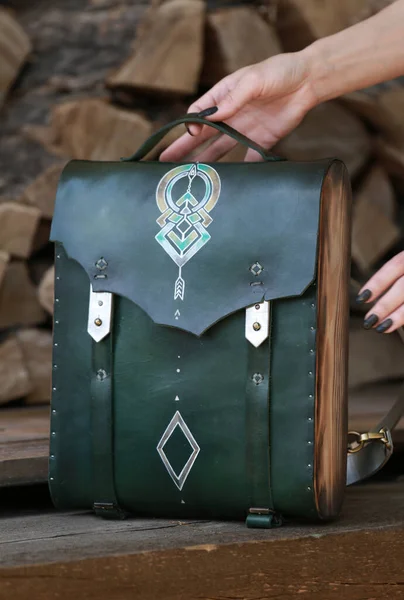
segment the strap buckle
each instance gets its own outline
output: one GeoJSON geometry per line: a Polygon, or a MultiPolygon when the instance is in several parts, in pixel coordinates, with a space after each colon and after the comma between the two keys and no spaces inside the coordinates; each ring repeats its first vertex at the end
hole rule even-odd
{"type": "Polygon", "coordinates": [[[249,509],[249,514],[267,515],[270,514],[276,514],[274,510],[267,508],[254,508],[254,507],[249,509]]]}
{"type": "Polygon", "coordinates": [[[383,427],[377,432],[373,432],[361,433],[354,431],[347,432],[349,436],[354,436],[354,440],[348,443],[348,453],[352,454],[358,452],[364,448],[367,444],[374,441],[378,441],[384,444],[387,450],[392,450],[393,445],[391,433],[387,427],[383,427]]]}

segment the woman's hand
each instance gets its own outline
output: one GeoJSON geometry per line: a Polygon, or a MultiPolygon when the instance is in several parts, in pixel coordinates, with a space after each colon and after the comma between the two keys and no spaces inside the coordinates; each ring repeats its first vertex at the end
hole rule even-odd
{"type": "MultiPolygon", "coordinates": [[[[209,119],[213,121],[225,121],[233,127],[267,149],[271,147],[299,124],[305,115],[317,102],[309,77],[310,71],[309,54],[303,51],[295,54],[281,54],[270,58],[260,63],[239,70],[223,79],[189,108],[189,112],[200,112],[215,105],[219,109],[209,119]]],[[[180,160],[203,143],[211,141],[210,145],[199,153],[195,158],[202,161],[216,161],[233,148],[238,143],[227,136],[218,136],[217,132],[208,126],[190,125],[189,132],[181,137],[162,153],[160,161],[175,161],[180,160]]],[[[255,151],[249,150],[246,156],[247,161],[261,160],[255,151]]]]}
{"type": "Polygon", "coordinates": [[[381,333],[390,333],[404,325],[404,252],[401,252],[383,266],[363,287],[357,297],[357,303],[364,303],[371,302],[378,299],[376,303],[369,312],[365,315],[364,326],[367,329],[374,328],[381,333]]]}

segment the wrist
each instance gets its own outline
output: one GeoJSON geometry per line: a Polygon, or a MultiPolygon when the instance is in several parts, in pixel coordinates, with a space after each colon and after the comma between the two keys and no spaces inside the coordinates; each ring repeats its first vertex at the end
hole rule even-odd
{"type": "Polygon", "coordinates": [[[313,99],[311,109],[320,104],[341,94],[336,90],[336,80],[332,81],[330,74],[333,69],[328,57],[328,53],[324,43],[325,40],[321,39],[308,46],[300,52],[305,63],[307,75],[306,84],[310,90],[310,94],[313,99]]]}

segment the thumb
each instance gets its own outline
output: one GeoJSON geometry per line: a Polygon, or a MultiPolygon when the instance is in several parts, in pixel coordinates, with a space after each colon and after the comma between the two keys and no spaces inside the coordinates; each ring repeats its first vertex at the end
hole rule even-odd
{"type": "MultiPolygon", "coordinates": [[[[235,115],[247,103],[259,94],[259,90],[260,84],[257,72],[256,65],[252,67],[247,67],[239,70],[222,80],[196,102],[190,106],[189,112],[200,112],[213,107],[217,107],[217,111],[211,114],[208,118],[213,121],[217,121],[229,119],[235,115]]],[[[202,128],[200,125],[190,125],[189,128],[190,135],[198,135],[202,128]]]]}

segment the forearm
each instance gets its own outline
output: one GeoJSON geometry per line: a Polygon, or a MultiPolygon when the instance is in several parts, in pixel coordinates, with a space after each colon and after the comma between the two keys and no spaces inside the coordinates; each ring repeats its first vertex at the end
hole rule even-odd
{"type": "Polygon", "coordinates": [[[393,4],[367,20],[329,37],[318,40],[302,52],[310,63],[310,84],[318,103],[335,98],[341,95],[389,80],[404,74],[404,0],[397,0],[393,4]]]}

